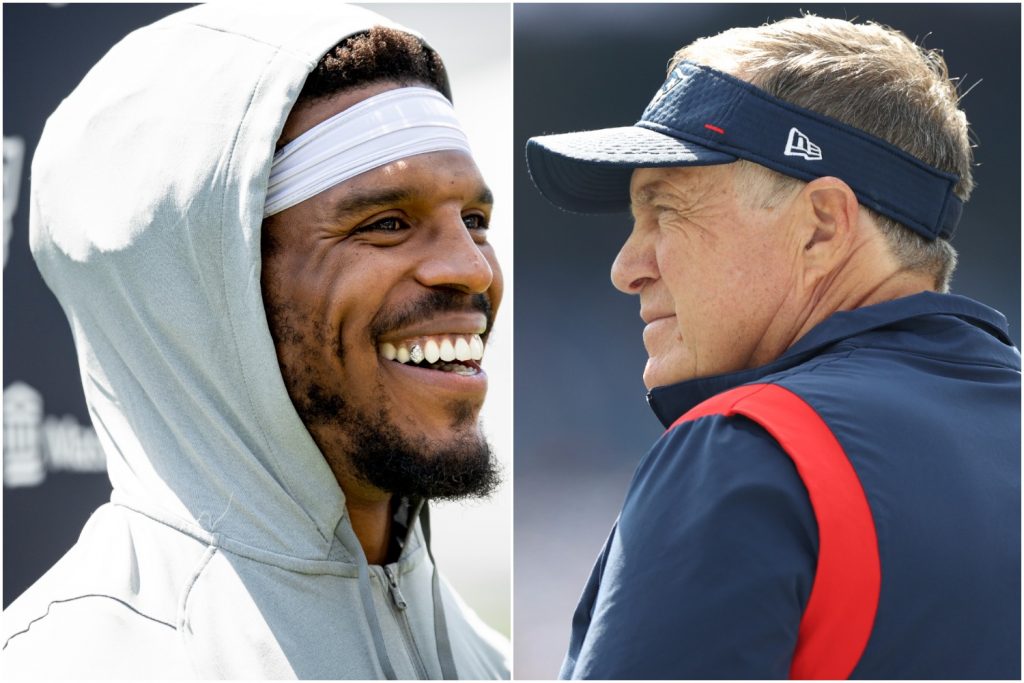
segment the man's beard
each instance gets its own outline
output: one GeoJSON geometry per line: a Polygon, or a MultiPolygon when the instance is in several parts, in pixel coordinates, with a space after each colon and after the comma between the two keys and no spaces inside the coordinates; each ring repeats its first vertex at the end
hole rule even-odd
{"type": "MultiPolygon", "coordinates": [[[[395,425],[385,407],[375,414],[369,414],[353,407],[336,394],[329,394],[314,385],[296,407],[306,425],[327,423],[344,429],[348,445],[347,464],[359,479],[381,490],[403,497],[423,498],[437,500],[454,500],[488,496],[500,482],[500,473],[490,445],[479,430],[470,428],[459,430],[454,438],[444,442],[430,441],[424,437],[403,434],[395,425]]],[[[454,429],[473,420],[473,410],[456,405],[452,407],[454,429]]]]}

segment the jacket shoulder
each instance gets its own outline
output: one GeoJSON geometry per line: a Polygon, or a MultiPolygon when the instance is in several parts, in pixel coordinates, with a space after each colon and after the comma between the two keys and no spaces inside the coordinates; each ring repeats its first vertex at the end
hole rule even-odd
{"type": "Polygon", "coordinates": [[[202,545],[166,527],[117,506],[105,505],[93,514],[77,542],[62,559],[3,612],[3,670],[9,675],[22,677],[153,677],[155,671],[160,676],[193,678],[176,625],[178,604],[192,566],[202,553],[202,545]]]}
{"type": "Polygon", "coordinates": [[[600,587],[575,619],[587,624],[585,638],[571,646],[566,673],[575,678],[785,678],[795,643],[796,630],[813,582],[818,540],[816,524],[807,494],[790,459],[769,434],[746,417],[711,415],[678,425],[667,431],[644,457],[629,488],[617,526],[610,539],[601,572],[600,587]]]}
{"type": "Polygon", "coordinates": [[[648,452],[639,465],[630,488],[630,493],[649,501],[652,494],[670,494],[669,489],[694,489],[685,493],[700,498],[749,486],[772,488],[786,499],[807,500],[799,476],[792,462],[778,442],[763,428],[755,422],[743,416],[709,415],[677,424],[667,430],[648,452]],[[718,485],[714,492],[706,484],[713,482],[718,485]]]}
{"type": "Polygon", "coordinates": [[[43,614],[26,622],[23,614],[12,615],[21,629],[13,633],[6,641],[2,656],[5,675],[14,678],[151,678],[156,676],[171,678],[194,678],[175,626],[144,615],[126,603],[109,596],[96,594],[48,602],[43,614]]]}

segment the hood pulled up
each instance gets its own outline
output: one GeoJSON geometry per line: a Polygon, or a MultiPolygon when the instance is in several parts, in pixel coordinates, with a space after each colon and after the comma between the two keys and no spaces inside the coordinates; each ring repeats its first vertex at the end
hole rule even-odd
{"type": "Polygon", "coordinates": [[[70,320],[91,418],[106,454],[115,500],[145,513],[246,546],[294,558],[351,560],[357,555],[341,489],[291,403],[279,369],[262,302],[260,282],[260,231],[266,187],[276,140],[309,72],[326,51],[348,36],[379,24],[407,30],[369,11],[337,3],[305,1],[285,3],[226,2],[190,8],[134,32],[114,46],[48,120],[32,164],[30,242],[38,267],[70,320]]]}

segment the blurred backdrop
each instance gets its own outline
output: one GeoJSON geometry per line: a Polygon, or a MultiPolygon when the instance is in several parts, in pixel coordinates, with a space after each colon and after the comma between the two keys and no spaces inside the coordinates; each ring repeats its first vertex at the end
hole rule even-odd
{"type": "Polygon", "coordinates": [[[567,644],[572,613],[588,574],[617,514],[634,466],[663,429],[647,407],[641,375],[646,358],[642,343],[638,301],[612,289],[609,267],[630,226],[628,215],[580,216],[558,211],[538,194],[527,176],[523,148],[529,135],[633,124],[664,79],[666,65],[674,51],[693,40],[737,26],[754,26],[808,11],[819,15],[875,21],[894,27],[928,47],[942,49],[952,75],[962,77],[961,93],[974,86],[961,102],[974,129],[978,184],[953,243],[961,257],[952,290],[996,307],[1009,318],[1012,338],[1020,344],[1020,5],[853,5],[722,4],[596,5],[519,4],[514,8],[516,277],[515,453],[515,677],[529,679],[556,677],[567,644]]]}
{"type": "MultiPolygon", "coordinates": [[[[3,523],[3,605],[10,603],[71,547],[89,514],[110,496],[103,455],[86,411],[70,329],[59,305],[40,278],[28,248],[29,165],[45,119],[110,47],[131,31],[188,5],[132,4],[94,5],[53,3],[3,5],[4,244],[3,301],[4,470],[3,523]]],[[[442,56],[449,71],[457,110],[483,174],[497,198],[490,236],[505,271],[506,296],[490,341],[485,366],[490,376],[490,391],[483,413],[485,427],[505,473],[505,485],[488,501],[437,505],[433,511],[433,549],[440,568],[468,603],[493,627],[510,634],[511,444],[512,261],[511,178],[511,7],[506,4],[419,5],[409,4],[374,5],[372,9],[421,33],[442,56]]]]}

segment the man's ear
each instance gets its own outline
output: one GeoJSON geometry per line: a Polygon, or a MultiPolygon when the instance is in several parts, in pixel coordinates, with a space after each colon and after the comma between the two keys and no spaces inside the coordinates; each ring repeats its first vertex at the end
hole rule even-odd
{"type": "Polygon", "coordinates": [[[812,286],[835,270],[851,253],[857,232],[860,209],[856,196],[846,183],[836,177],[823,177],[811,181],[803,188],[798,202],[803,228],[801,232],[805,283],[812,286]]]}

